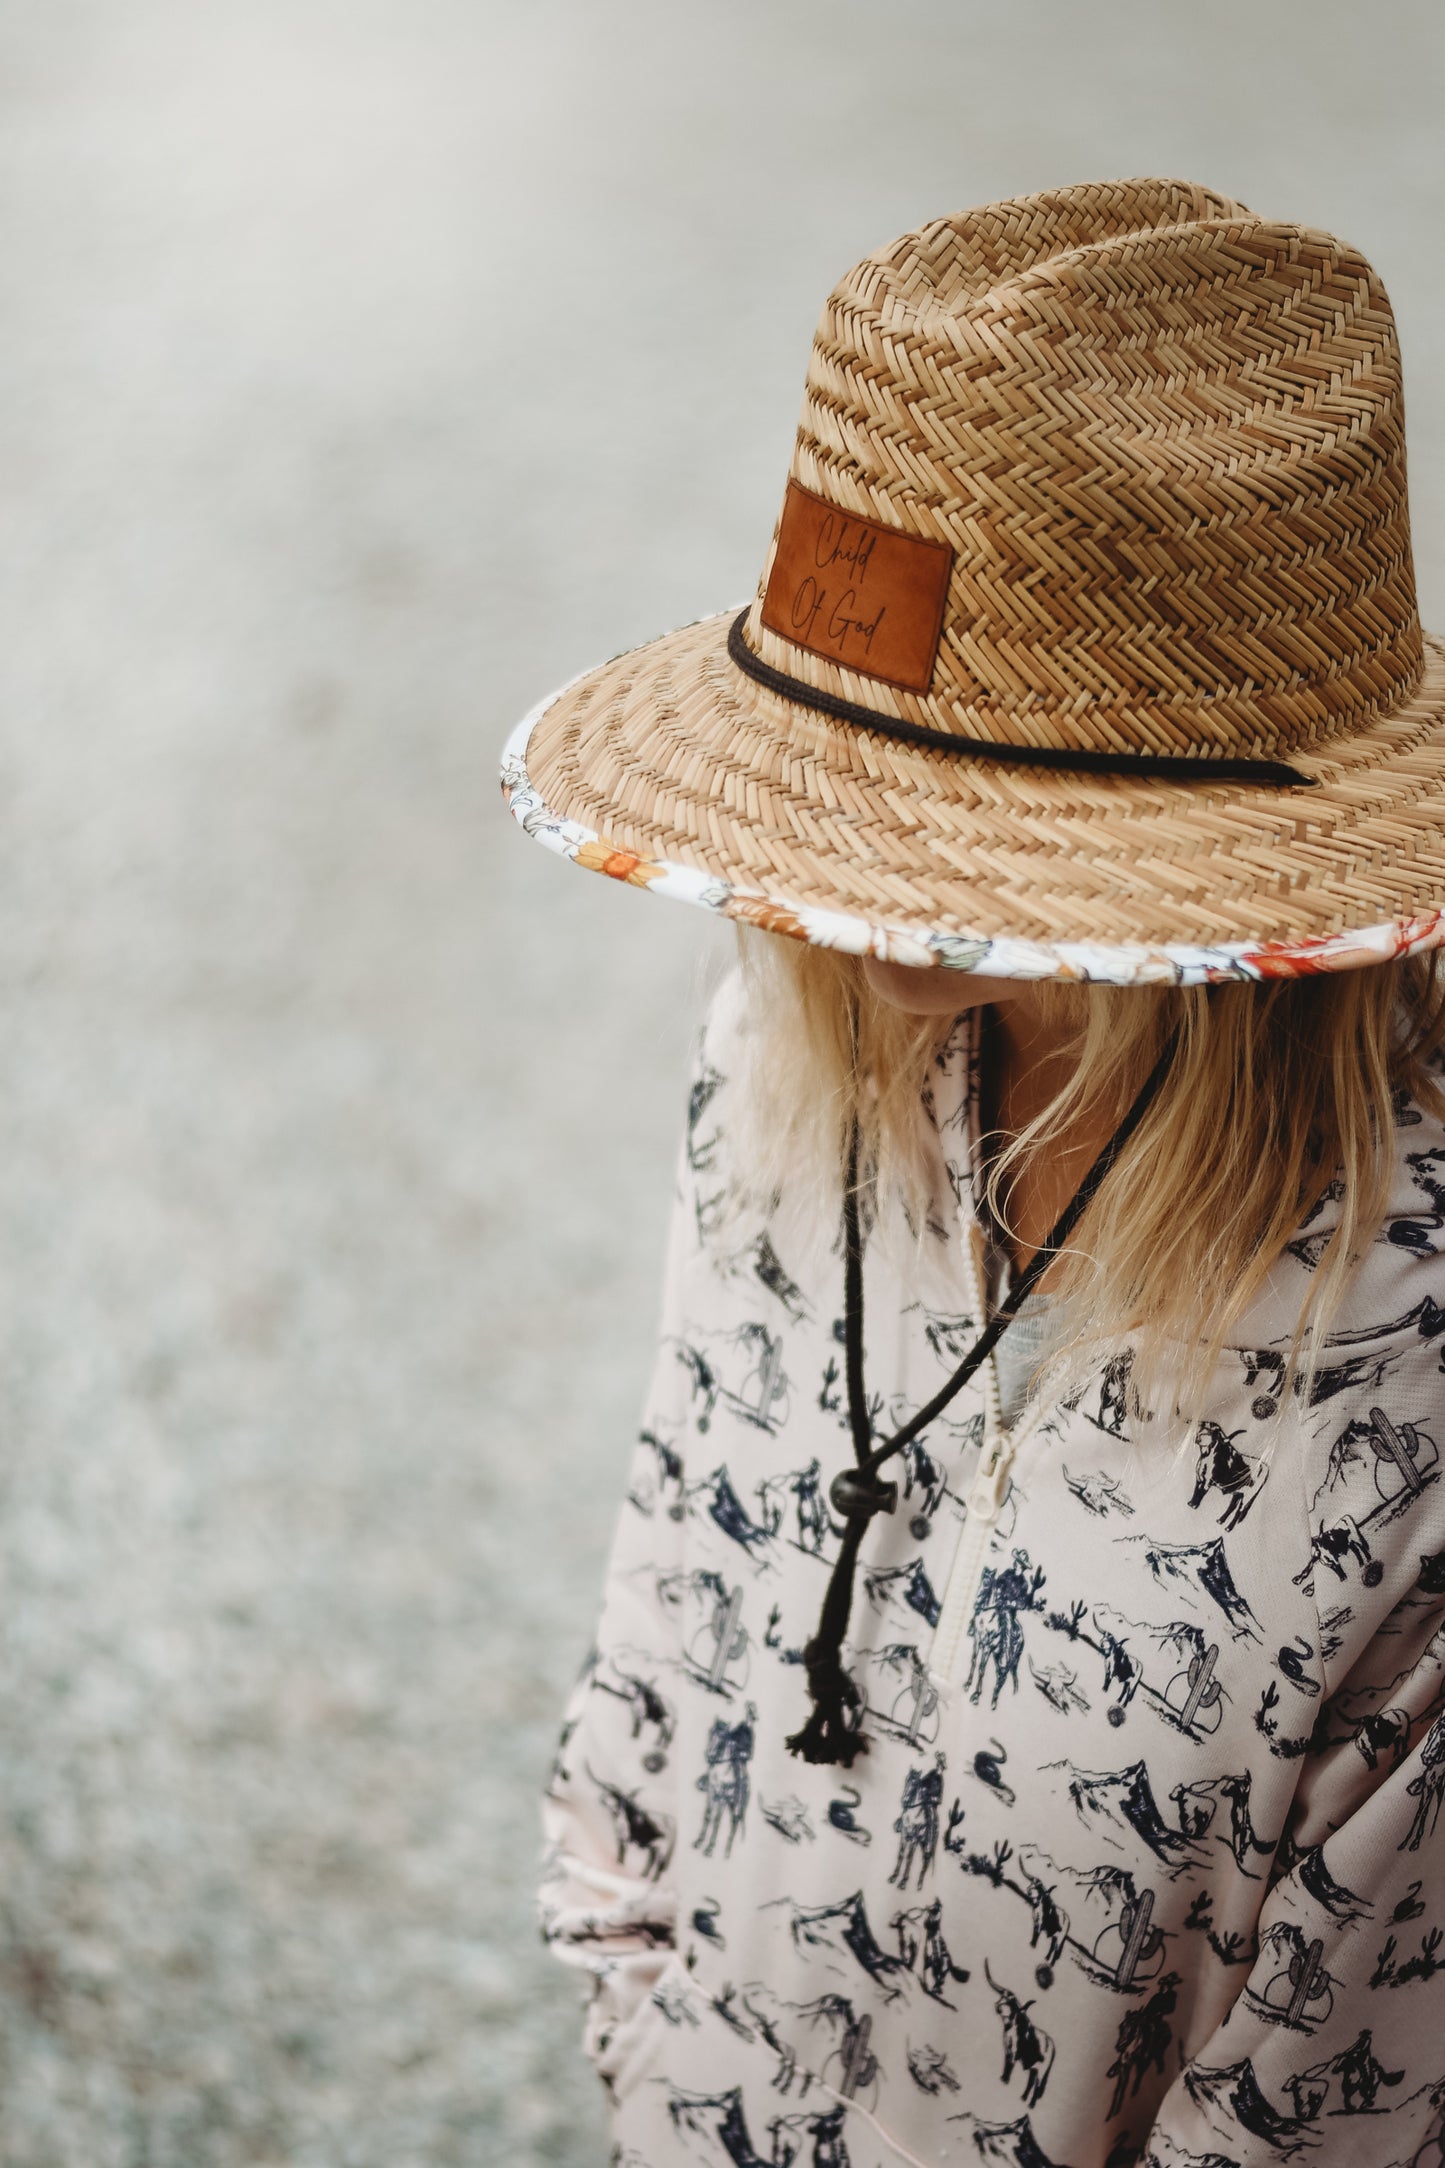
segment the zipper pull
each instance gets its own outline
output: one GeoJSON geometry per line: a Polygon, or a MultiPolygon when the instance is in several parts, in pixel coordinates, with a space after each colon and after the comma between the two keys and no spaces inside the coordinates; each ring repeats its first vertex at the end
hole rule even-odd
{"type": "Polygon", "coordinates": [[[1004,1437],[995,1435],[985,1448],[985,1454],[967,1497],[968,1511],[985,1521],[992,1521],[1000,1510],[1007,1486],[1009,1467],[1012,1457],[1004,1437]]]}

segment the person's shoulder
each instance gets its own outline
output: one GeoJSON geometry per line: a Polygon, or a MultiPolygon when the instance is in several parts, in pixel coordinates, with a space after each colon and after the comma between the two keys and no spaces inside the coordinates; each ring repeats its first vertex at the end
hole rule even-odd
{"type": "MultiPolygon", "coordinates": [[[[1426,1096],[1397,1085],[1392,1098],[1391,1166],[1387,1220],[1432,1219],[1437,1233],[1445,1224],[1445,1118],[1426,1102],[1426,1096]]],[[[1445,1094],[1445,1067],[1437,1056],[1428,1063],[1428,1074],[1437,1091],[1445,1094]]],[[[1445,1239],[1437,1247],[1445,1253],[1445,1239]]]]}
{"type": "Polygon", "coordinates": [[[743,965],[733,961],[705,993],[695,1034],[687,1107],[686,1164],[697,1202],[697,1218],[704,1242],[724,1276],[733,1277],[744,1268],[780,1285],[773,1263],[780,1250],[786,1250],[789,1271],[800,1284],[830,1260],[838,1230],[830,1196],[820,1201],[814,1169],[797,1167],[790,1152],[778,1150],[775,1100],[769,1084],[772,1053],[767,1013],[758,1011],[743,965]]]}
{"type": "Polygon", "coordinates": [[[692,1031],[680,1176],[683,1191],[691,1195],[699,1238],[704,1248],[715,1248],[735,1227],[746,1200],[735,1178],[740,1149],[740,1126],[744,1128],[749,1088],[747,1069],[750,1054],[749,1007],[741,965],[734,962],[703,988],[692,1031]]]}
{"type": "MultiPolygon", "coordinates": [[[[1387,1189],[1383,1217],[1342,1306],[1336,1330],[1419,1337],[1439,1350],[1439,1336],[1445,1321],[1445,1118],[1403,1087],[1394,1093],[1388,1150],[1387,1189]]],[[[1305,1229],[1307,1257],[1312,1229],[1305,1229]]]]}
{"type": "MultiPolygon", "coordinates": [[[[1423,1331],[1432,1339],[1438,1335],[1437,1317],[1445,1323],[1445,1121],[1419,1098],[1399,1088],[1393,1095],[1391,1126],[1385,1140],[1383,1212],[1332,1306],[1328,1337],[1333,1346],[1361,1348],[1376,1340],[1409,1339],[1423,1331]]],[[[1258,1297],[1238,1320],[1230,1338],[1250,1340],[1260,1346],[1290,1336],[1311,1282],[1320,1274],[1346,1212],[1344,1174],[1333,1179],[1295,1226],[1258,1297]]]]}
{"type": "Polygon", "coordinates": [[[737,1094],[737,1084],[745,1056],[746,1006],[741,967],[734,962],[703,992],[700,1009],[693,1028],[689,1068],[687,1124],[689,1157],[695,1167],[699,1151],[715,1151],[721,1144],[725,1107],[737,1094]]]}
{"type": "MultiPolygon", "coordinates": [[[[1380,1407],[1399,1405],[1400,1419],[1433,1420],[1442,1396],[1442,1346],[1445,1342],[1445,1119],[1421,1099],[1402,1089],[1393,1095],[1383,1213],[1367,1238],[1331,1312],[1309,1403],[1318,1420],[1333,1431],[1342,1423],[1373,1423],[1380,1407]]],[[[1344,1208],[1343,1182],[1335,1182],[1288,1245],[1286,1259],[1310,1277],[1319,1270],[1344,1208]]]]}
{"type": "Polygon", "coordinates": [[[698,1051],[725,1073],[736,1061],[747,1028],[748,1006],[741,964],[735,960],[723,966],[710,988],[704,989],[696,1037],[698,1051]]]}

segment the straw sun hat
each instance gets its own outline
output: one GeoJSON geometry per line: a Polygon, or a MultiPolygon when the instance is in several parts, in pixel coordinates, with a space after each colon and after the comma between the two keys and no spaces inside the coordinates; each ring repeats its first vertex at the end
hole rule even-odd
{"type": "Polygon", "coordinates": [[[508,739],[501,778],[512,812],[538,840],[592,870],[823,946],[989,975],[1196,982],[1346,969],[1445,941],[1445,644],[1420,628],[1410,547],[1399,350],[1382,281],[1358,252],[1321,230],[1259,218],[1231,199],[1177,180],[1137,179],[1065,188],[940,219],[865,258],[831,293],[815,336],[791,470],[756,598],[606,662],[539,704],[508,739]]]}

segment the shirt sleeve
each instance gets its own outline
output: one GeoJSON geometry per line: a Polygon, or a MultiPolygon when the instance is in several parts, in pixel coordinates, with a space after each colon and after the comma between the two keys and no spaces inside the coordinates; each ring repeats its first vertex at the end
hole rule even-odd
{"type": "Polygon", "coordinates": [[[541,1933],[557,1958],[591,1976],[583,2045],[605,2083],[620,2060],[627,2025],[649,1998],[675,1942],[675,1896],[670,1874],[679,1813],[672,1750],[681,1664],[680,1587],[684,1546],[684,1450],[695,1381],[686,1357],[686,1324],[698,1275],[710,1269],[704,1229],[720,1183],[715,1093],[722,1080],[711,1059],[723,983],[694,1039],[685,1131],[678,1147],[654,1359],[624,1496],[614,1525],[594,1641],[566,1705],[552,1774],[542,1805],[544,1848],[539,1896],[541,1933]]]}
{"type": "Polygon", "coordinates": [[[1147,2168],[1177,2168],[1202,2156],[1248,2167],[1292,2159],[1330,2168],[1439,2168],[1445,2117],[1445,1669],[1445,1531],[1438,1448],[1426,1429],[1371,1406],[1338,1419],[1328,1472],[1311,1503],[1321,1635],[1321,1705],[1308,1738],[1300,1740],[1300,1777],[1259,1919],[1255,1963],[1225,2018],[1189,2057],[1162,2104],[1143,2158],[1147,2168]]]}

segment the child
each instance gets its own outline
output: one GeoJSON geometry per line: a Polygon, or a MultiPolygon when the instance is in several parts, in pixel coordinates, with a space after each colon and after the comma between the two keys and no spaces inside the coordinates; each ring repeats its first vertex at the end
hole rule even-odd
{"type": "Polygon", "coordinates": [[[1440,1479],[1445,1283],[1445,1005],[1434,956],[1445,935],[1445,647],[1420,633],[1410,562],[1397,346],[1384,289],[1357,252],[1184,183],[1144,180],[1071,188],[938,221],[862,262],[829,298],[815,343],[793,471],[757,602],[617,659],[541,706],[508,746],[503,783],[524,827],[582,864],[733,916],[742,947],[699,1032],[668,1247],[656,1363],[592,1653],[570,1702],[547,1803],[546,1933],[594,1982],[586,2042],[612,2097],[619,2165],[852,2168],[973,2161],[1097,2168],[1285,2161],[1440,2168],[1444,2096],[1445,1516],[1440,1479]]]}

